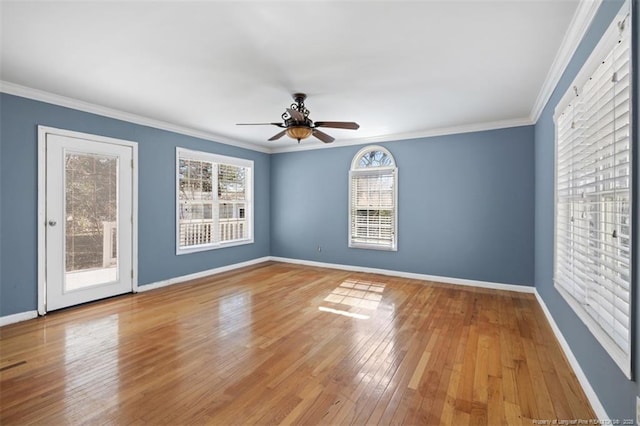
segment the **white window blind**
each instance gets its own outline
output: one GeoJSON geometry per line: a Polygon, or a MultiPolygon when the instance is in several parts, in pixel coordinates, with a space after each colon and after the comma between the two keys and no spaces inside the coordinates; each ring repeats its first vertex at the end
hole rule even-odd
{"type": "Polygon", "coordinates": [[[394,160],[389,152],[381,147],[367,147],[359,152],[354,158],[350,175],[350,229],[349,246],[352,247],[396,250],[397,197],[396,193],[397,183],[397,171],[394,160]]]}
{"type": "Polygon", "coordinates": [[[183,253],[252,242],[252,209],[251,196],[253,184],[252,177],[253,161],[245,160],[177,148],[177,253],[183,253]]]}
{"type": "Polygon", "coordinates": [[[218,199],[219,213],[218,217],[219,223],[219,241],[245,240],[248,236],[248,228],[246,225],[246,218],[241,217],[246,205],[246,168],[227,164],[218,164],[218,199]]]}
{"type": "Polygon", "coordinates": [[[630,75],[630,20],[623,15],[620,20],[616,20],[585,65],[556,111],[556,195],[555,270],[554,279],[556,287],[626,374],[630,375],[631,202],[630,75]]]}

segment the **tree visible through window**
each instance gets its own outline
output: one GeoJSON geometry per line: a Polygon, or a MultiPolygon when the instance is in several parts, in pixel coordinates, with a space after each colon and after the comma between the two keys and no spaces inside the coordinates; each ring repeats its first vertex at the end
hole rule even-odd
{"type": "Polygon", "coordinates": [[[111,266],[117,260],[117,234],[116,230],[117,212],[117,179],[118,161],[117,157],[70,152],[65,155],[65,178],[66,248],[66,271],[72,271],[111,266]],[[105,245],[104,241],[109,239],[109,243],[105,245]],[[105,253],[109,248],[111,253],[105,253]],[[108,235],[105,239],[105,231],[108,235]]]}
{"type": "Polygon", "coordinates": [[[392,155],[384,147],[372,146],[363,149],[357,153],[352,162],[350,173],[350,221],[349,247],[358,248],[367,248],[389,250],[397,250],[396,226],[397,218],[397,169],[392,155]]]}
{"type": "Polygon", "coordinates": [[[178,252],[203,250],[233,244],[252,242],[252,213],[251,195],[253,186],[252,173],[253,165],[252,161],[200,152],[178,149],[177,180],[177,228],[178,252]]]}

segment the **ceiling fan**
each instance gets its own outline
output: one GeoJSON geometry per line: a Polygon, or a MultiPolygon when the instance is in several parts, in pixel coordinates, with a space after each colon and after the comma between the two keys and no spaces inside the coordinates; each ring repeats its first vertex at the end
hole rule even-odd
{"type": "Polygon", "coordinates": [[[357,130],[360,126],[354,122],[321,121],[313,122],[308,116],[310,112],[303,104],[307,94],[301,93],[296,93],[292,95],[295,102],[281,115],[283,122],[259,123],[239,123],[236,125],[272,125],[285,129],[267,140],[274,141],[285,135],[298,140],[298,144],[302,140],[312,135],[323,142],[330,143],[334,141],[334,138],[318,129],[320,127],[357,130]]]}

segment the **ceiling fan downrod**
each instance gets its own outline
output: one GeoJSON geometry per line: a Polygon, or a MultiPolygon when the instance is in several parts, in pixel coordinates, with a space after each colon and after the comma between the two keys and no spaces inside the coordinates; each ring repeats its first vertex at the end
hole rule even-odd
{"type": "MultiPolygon", "coordinates": [[[[303,93],[295,93],[293,95],[294,103],[291,104],[290,109],[298,112],[303,115],[304,119],[303,123],[308,124],[306,125],[311,125],[311,123],[308,123],[308,116],[311,112],[305,107],[304,102],[307,96],[303,93]]],[[[291,116],[287,111],[282,116],[283,120],[290,120],[292,119],[297,122],[300,122],[300,120],[297,120],[291,116]]]]}

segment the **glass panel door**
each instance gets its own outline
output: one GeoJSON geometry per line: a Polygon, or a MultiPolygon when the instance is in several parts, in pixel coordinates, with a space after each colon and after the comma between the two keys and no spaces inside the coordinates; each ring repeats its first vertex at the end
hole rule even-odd
{"type": "Polygon", "coordinates": [[[48,311],[133,291],[133,160],[134,144],[126,142],[95,140],[89,135],[74,137],[57,134],[46,134],[46,244],[45,303],[48,311]]]}
{"type": "Polygon", "coordinates": [[[117,224],[118,196],[118,157],[113,156],[89,154],[78,152],[67,152],[65,156],[65,278],[64,288],[65,292],[116,281],[118,277],[118,228],[117,224]]]}

